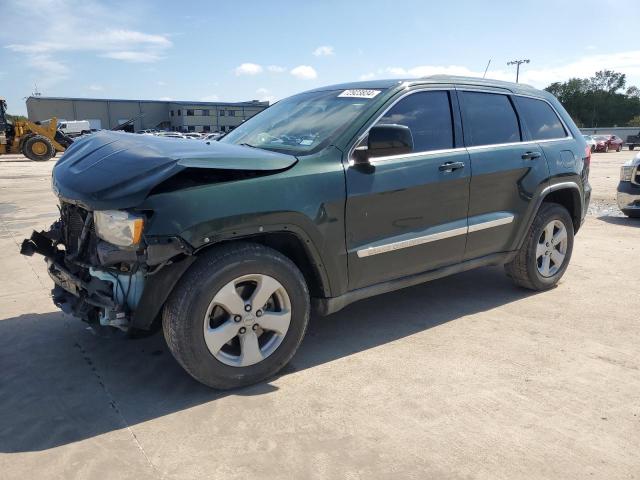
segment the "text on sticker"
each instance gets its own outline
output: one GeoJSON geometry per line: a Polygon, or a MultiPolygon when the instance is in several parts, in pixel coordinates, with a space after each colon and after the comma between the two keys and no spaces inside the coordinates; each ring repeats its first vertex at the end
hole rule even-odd
{"type": "Polygon", "coordinates": [[[363,98],[371,99],[375,97],[381,92],[380,90],[362,89],[351,89],[349,90],[345,90],[337,96],[340,97],[363,98]]]}

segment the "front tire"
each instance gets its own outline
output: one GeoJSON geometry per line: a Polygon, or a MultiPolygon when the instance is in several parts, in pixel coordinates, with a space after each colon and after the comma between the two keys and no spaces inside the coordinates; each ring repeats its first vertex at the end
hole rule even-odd
{"type": "Polygon", "coordinates": [[[47,161],[54,157],[55,148],[49,139],[41,135],[32,135],[24,143],[23,150],[23,154],[32,161],[47,161]]]}
{"type": "Polygon", "coordinates": [[[527,233],[524,243],[512,261],[505,265],[506,272],[516,285],[532,290],[541,291],[555,287],[566,271],[572,254],[574,235],[573,222],[568,212],[563,206],[553,203],[543,203],[527,233]]]}
{"type": "Polygon", "coordinates": [[[640,218],[640,210],[636,209],[624,209],[622,210],[623,214],[630,218],[640,218]]]}
{"type": "Polygon", "coordinates": [[[309,292],[302,273],[289,259],[276,251],[258,244],[239,243],[215,247],[201,256],[181,279],[166,303],[163,314],[163,330],[168,345],[175,358],[188,373],[203,384],[219,389],[229,389],[254,384],[272,376],[288,363],[298,349],[306,330],[310,313],[309,292]]]}

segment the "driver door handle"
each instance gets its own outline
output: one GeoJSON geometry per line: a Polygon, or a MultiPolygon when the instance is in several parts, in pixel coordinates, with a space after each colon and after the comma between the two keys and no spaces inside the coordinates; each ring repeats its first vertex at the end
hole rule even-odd
{"type": "Polygon", "coordinates": [[[449,173],[459,169],[463,169],[465,166],[464,162],[447,162],[439,166],[439,171],[449,173]]]}
{"type": "Polygon", "coordinates": [[[525,152],[527,153],[522,154],[521,158],[525,160],[532,160],[540,157],[541,156],[540,152],[531,151],[525,152]]]}

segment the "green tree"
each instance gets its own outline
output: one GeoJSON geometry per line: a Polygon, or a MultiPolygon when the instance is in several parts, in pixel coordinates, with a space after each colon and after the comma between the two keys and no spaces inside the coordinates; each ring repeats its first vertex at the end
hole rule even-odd
{"type": "Polygon", "coordinates": [[[627,75],[609,70],[604,70],[595,73],[593,77],[586,79],[572,78],[565,82],[556,82],[548,86],[546,90],[555,95],[572,117],[578,126],[585,127],[627,125],[636,116],[640,115],[640,90],[634,86],[629,86],[625,91],[627,75]]]}
{"type": "Polygon", "coordinates": [[[22,115],[18,115],[6,114],[6,118],[10,121],[12,122],[19,121],[26,121],[27,119],[28,118],[22,115]]]}

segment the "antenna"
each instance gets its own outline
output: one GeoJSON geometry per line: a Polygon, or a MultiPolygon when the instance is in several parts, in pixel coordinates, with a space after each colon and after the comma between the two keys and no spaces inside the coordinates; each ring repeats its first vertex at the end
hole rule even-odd
{"type": "Polygon", "coordinates": [[[40,97],[41,95],[41,94],[38,89],[37,84],[34,84],[34,90],[32,94],[33,97],[40,97]]]}
{"type": "Polygon", "coordinates": [[[487,64],[482,78],[484,79],[485,78],[489,67],[492,59],[490,58],[487,64]]]}
{"type": "Polygon", "coordinates": [[[507,62],[507,65],[517,65],[516,82],[517,84],[519,80],[519,75],[520,65],[524,63],[530,63],[530,59],[518,59],[520,60],[515,60],[507,62]]]}

